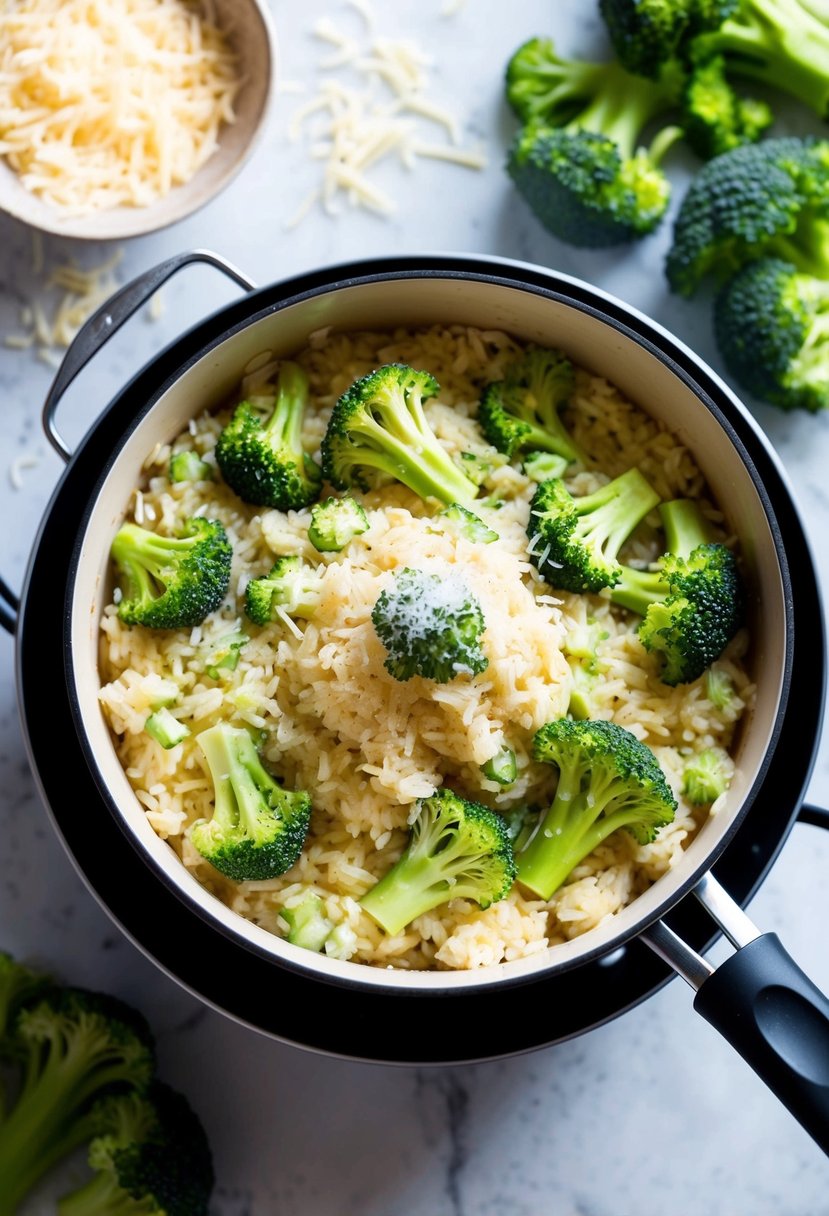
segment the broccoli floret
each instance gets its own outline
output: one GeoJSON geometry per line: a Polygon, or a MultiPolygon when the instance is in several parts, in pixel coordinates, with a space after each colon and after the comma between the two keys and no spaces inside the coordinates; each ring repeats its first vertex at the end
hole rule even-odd
{"type": "Polygon", "coordinates": [[[694,805],[708,805],[712,803],[726,791],[730,783],[732,767],[729,757],[722,749],[712,747],[703,750],[687,762],[684,769],[682,792],[689,802],[694,805]]]}
{"type": "Polygon", "coordinates": [[[558,454],[568,462],[579,460],[584,463],[584,456],[561,422],[560,410],[568,404],[575,385],[574,369],[570,361],[557,349],[533,348],[506,368],[504,378],[487,386],[482,396],[478,412],[478,421],[487,440],[510,459],[519,452],[530,449],[558,454]]]}
{"type": "Polygon", "coordinates": [[[574,245],[600,248],[638,239],[653,230],[661,220],[669,202],[670,188],[659,162],[682,131],[676,126],[664,126],[646,147],[641,144],[643,130],[677,104],[683,73],[673,64],[666,65],[656,82],[628,74],[616,63],[587,64],[559,59],[551,40],[536,40],[516,53],[508,69],[508,95],[521,116],[534,114],[518,135],[510,151],[507,168],[520,193],[542,223],[554,235],[574,245]],[[522,66],[532,61],[529,74],[522,66]]]}
{"type": "Polygon", "coordinates": [[[325,916],[323,902],[319,896],[308,891],[300,902],[292,907],[283,907],[280,911],[280,915],[287,923],[290,928],[285,938],[288,942],[302,948],[317,952],[322,950],[334,927],[332,921],[325,916]]]}
{"type": "Polygon", "coordinates": [[[480,604],[457,573],[449,572],[445,575],[404,568],[394,575],[393,581],[380,595],[372,611],[371,618],[378,637],[388,652],[384,667],[398,681],[406,681],[415,675],[439,682],[447,682],[462,674],[475,675],[488,667],[488,661],[479,644],[486,625],[480,604]]]}
{"type": "Polygon", "coordinates": [[[716,56],[722,57],[726,72],[760,81],[795,97],[813,110],[823,119],[829,118],[829,27],[825,15],[821,18],[810,11],[808,0],[709,0],[707,30],[695,34],[683,49],[683,54],[692,61],[705,62],[716,56]]]}
{"type": "Polygon", "coordinates": [[[110,1093],[145,1090],[153,1077],[154,1059],[152,1040],[147,1024],[135,1010],[110,997],[78,989],[54,988],[32,1003],[20,1007],[12,1019],[10,1042],[20,1066],[21,1081],[14,1105],[0,1116],[0,1216],[14,1216],[19,1204],[42,1175],[64,1157],[89,1140],[95,1129],[94,1102],[110,1093]]]}
{"type": "Polygon", "coordinates": [[[224,529],[219,522],[195,516],[186,523],[179,537],[165,537],[131,523],[122,526],[113,540],[111,552],[119,576],[121,596],[118,606],[118,616],[124,623],[158,629],[172,629],[192,627],[203,622],[207,616],[221,605],[229,586],[232,550],[224,529]]]}
{"type": "Polygon", "coordinates": [[[727,279],[742,265],[761,256],[780,257],[805,273],[829,278],[829,141],[784,137],[738,148],[711,161],[696,175],[677,215],[672,246],[665,267],[672,291],[691,296],[708,273],[727,279]]]}
{"type": "Polygon", "coordinates": [[[687,142],[704,159],[715,157],[742,145],[756,142],[773,122],[774,116],[770,106],[763,101],[738,95],[726,77],[724,58],[718,55],[694,66],[684,87],[682,101],[684,131],[687,142]]]}
{"type": "Polygon", "coordinates": [[[189,449],[173,453],[170,460],[169,473],[169,478],[172,483],[205,481],[213,479],[213,470],[210,464],[204,461],[195,450],[189,449]]]}
{"type": "Polygon", "coordinates": [[[319,605],[322,581],[324,573],[309,566],[296,556],[284,556],[277,559],[269,573],[252,580],[247,585],[245,595],[245,612],[254,623],[263,626],[282,615],[310,619],[319,605]]]}
{"type": "Polygon", "coordinates": [[[619,60],[628,71],[648,77],[657,76],[662,65],[675,57],[690,23],[694,0],[600,0],[600,11],[608,30],[613,47],[619,60]]]}
{"type": "Polygon", "coordinates": [[[542,726],[533,741],[534,760],[555,765],[560,772],[553,803],[544,814],[533,837],[518,856],[518,880],[541,898],[549,899],[581,861],[617,829],[624,828],[642,845],[653,840],[661,827],[672,821],[677,805],[659,765],[651,750],[626,729],[607,721],[576,721],[565,719],[542,726]]]}
{"type": "Polygon", "coordinates": [[[216,459],[225,481],[244,502],[286,511],[301,509],[318,498],[321,487],[321,470],[302,449],[302,423],[309,396],[309,381],[303,370],[296,363],[284,362],[279,369],[276,399],[271,414],[265,414],[251,402],[244,401],[237,406],[228,425],[222,431],[216,445],[216,459]]]}
{"type": "Polygon", "coordinates": [[[434,376],[402,364],[389,364],[381,367],[354,382],[335,404],[322,445],[323,470],[326,479],[339,489],[346,489],[353,485],[368,491],[379,474],[382,479],[396,479],[424,498],[434,497],[447,504],[472,501],[479,489],[453,462],[434,434],[424,414],[422,402],[436,394],[440,388],[434,376]]]}
{"type": "MultiPolygon", "coordinates": [[[[52,981],[46,976],[17,961],[9,954],[0,951],[0,1054],[6,1054],[8,1044],[5,1040],[19,1007],[30,1003],[51,986],[52,981]]],[[[0,1128],[2,1128],[2,1118],[0,1118],[0,1128]]]]}
{"type": "Polygon", "coordinates": [[[714,666],[707,671],[705,689],[707,698],[717,710],[730,710],[733,704],[735,696],[733,681],[727,672],[714,666]]]}
{"type": "Polygon", "coordinates": [[[314,505],[311,510],[311,523],[308,530],[308,537],[312,545],[320,552],[338,552],[345,548],[354,538],[369,531],[369,522],[364,508],[351,497],[336,498],[330,497],[323,502],[314,505]]]}
{"type": "Polygon", "coordinates": [[[761,259],[743,267],[719,294],[715,305],[714,323],[717,343],[728,370],[741,385],[758,397],[784,410],[802,409],[815,412],[829,407],[829,283],[798,271],[792,264],[776,259],[761,259]]]}
{"type": "Polygon", "coordinates": [[[561,478],[566,471],[570,461],[554,453],[544,452],[533,452],[523,459],[523,470],[526,476],[537,483],[554,478],[561,478]]]}
{"type": "Polygon", "coordinates": [[[147,717],[144,727],[145,732],[163,748],[168,750],[176,746],[192,733],[185,724],[174,717],[167,708],[162,707],[147,717]]]}
{"type": "Polygon", "coordinates": [[[499,540],[499,534],[488,526],[475,514],[459,504],[455,503],[440,512],[438,518],[447,520],[454,527],[458,533],[471,542],[484,543],[488,544],[499,540]]]}
{"type": "Polygon", "coordinates": [[[215,809],[211,820],[198,820],[190,830],[191,841],[199,853],[224,875],[236,882],[271,879],[285,873],[299,858],[309,826],[311,807],[309,795],[303,791],[286,791],[263,766],[249,732],[221,723],[199,734],[196,739],[205,758],[215,791],[215,809]]]}
{"type": "Polygon", "coordinates": [[[617,560],[618,552],[635,528],[659,502],[659,496],[637,469],[632,469],[591,494],[573,499],[560,479],[540,483],[531,502],[527,534],[529,539],[528,554],[544,578],[554,587],[577,592],[596,592],[619,581],[622,567],[617,560]]]}
{"type": "Polygon", "coordinates": [[[206,1216],[214,1179],[211,1153],[204,1129],[184,1097],[156,1081],[145,1096],[133,1093],[101,1100],[93,1114],[101,1129],[90,1144],[88,1161],[95,1174],[91,1180],[58,1202],[58,1216],[206,1216]]]}
{"type": "Polygon", "coordinates": [[[585,720],[593,717],[593,695],[603,668],[596,652],[598,645],[610,635],[594,620],[589,620],[585,625],[568,633],[562,647],[572,675],[572,685],[568,707],[568,712],[574,719],[585,720]]]}
{"type": "Polygon", "coordinates": [[[622,577],[609,593],[614,602],[642,616],[637,634],[646,650],[656,652],[661,658],[660,677],[665,684],[674,685],[695,680],[719,657],[741,624],[744,598],[742,583],[734,555],[724,544],[708,542],[708,529],[696,503],[688,500],[676,500],[663,505],[660,509],[668,547],[656,570],[644,571],[622,566],[622,577]]]}
{"type": "Polygon", "coordinates": [[[359,902],[387,933],[394,935],[419,916],[450,900],[467,898],[483,908],[507,896],[515,878],[515,862],[505,822],[498,814],[481,805],[466,800],[444,789],[418,802],[409,843],[401,858],[359,902]]]}
{"type": "Polygon", "coordinates": [[[485,778],[503,786],[511,785],[517,778],[517,762],[515,753],[510,747],[502,746],[498,752],[481,766],[481,772],[485,778]]]}

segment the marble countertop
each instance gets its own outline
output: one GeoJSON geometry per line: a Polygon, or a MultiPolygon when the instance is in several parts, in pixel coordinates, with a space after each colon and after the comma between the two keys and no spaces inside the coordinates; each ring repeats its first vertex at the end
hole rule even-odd
{"type": "MultiPolygon", "coordinates": [[[[109,989],[143,1008],[157,1032],[162,1076],[189,1095],[212,1136],[218,1177],[213,1216],[674,1216],[821,1216],[829,1210],[826,1161],[813,1143],[742,1062],[692,1010],[692,992],[677,979],[643,1005],[598,1031],[524,1057],[470,1066],[430,1069],[375,1066],[324,1058],[263,1037],[205,1007],[140,953],[113,924],[79,877],[54,834],[28,769],[17,716],[11,639],[0,638],[0,947],[34,958],[78,984],[109,989]]],[[[502,103],[500,77],[507,54],[532,33],[553,32],[566,53],[597,54],[605,48],[595,0],[468,1],[450,14],[443,0],[400,0],[377,7],[377,33],[414,38],[434,59],[432,96],[460,115],[464,146],[485,148],[489,164],[483,172],[423,159],[411,171],[388,162],[375,178],[400,201],[388,219],[350,208],[333,217],[317,206],[293,230],[286,227],[320,174],[304,142],[289,139],[290,120],[316,76],[348,81],[350,68],[319,69],[336,48],[312,36],[313,23],[325,16],[360,43],[366,39],[359,7],[340,0],[271,0],[280,35],[283,91],[277,99],[265,137],[241,176],[206,210],[170,230],[126,245],[116,276],[121,282],[186,247],[212,247],[263,283],[324,264],[367,255],[426,250],[494,253],[540,263],[588,279],[657,318],[721,371],[711,336],[708,299],[685,303],[669,295],[660,270],[669,228],[635,247],[583,253],[549,238],[515,197],[501,166],[513,124],[502,103]]],[[[41,515],[62,468],[40,431],[39,412],[53,371],[30,352],[0,348],[3,431],[0,492],[0,574],[19,587],[41,515]]],[[[236,293],[213,272],[199,267],[164,289],[162,316],[135,318],[73,386],[61,415],[62,429],[73,443],[126,378],[179,332],[236,293]]],[[[826,949],[828,836],[800,825],[749,910],[761,927],[778,931],[800,964],[825,988],[829,987],[829,953],[826,949]]],[[[829,417],[789,417],[757,405],[755,411],[785,465],[810,535],[823,589],[829,588],[829,417]]],[[[48,240],[43,270],[33,273],[32,236],[26,229],[0,216],[0,335],[16,331],[21,304],[52,301],[45,284],[51,269],[73,256],[86,267],[103,262],[112,248],[48,240]]],[[[829,744],[822,740],[809,797],[818,804],[829,802],[829,744]]],[[[679,194],[695,163],[678,152],[669,169],[679,194]]],[[[26,1213],[53,1211],[46,1187],[26,1213]]],[[[423,134],[436,143],[444,134],[426,122],[423,134]]]]}

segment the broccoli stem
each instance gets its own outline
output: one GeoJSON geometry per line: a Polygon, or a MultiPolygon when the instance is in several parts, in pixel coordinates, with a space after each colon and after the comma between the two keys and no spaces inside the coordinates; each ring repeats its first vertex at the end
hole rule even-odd
{"type": "MultiPolygon", "coordinates": [[[[632,158],[640,145],[642,132],[649,123],[660,115],[676,101],[679,91],[679,76],[670,68],[659,82],[630,75],[616,63],[593,65],[598,71],[592,83],[593,99],[565,129],[571,134],[583,130],[603,135],[617,144],[622,161],[632,158]]],[[[681,134],[679,128],[671,127],[661,131],[653,146],[658,146],[658,159],[681,134]]]]}
{"type": "Polygon", "coordinates": [[[305,373],[297,364],[286,362],[280,368],[276,403],[272,415],[264,426],[264,430],[273,447],[277,449],[284,447],[295,452],[302,451],[302,422],[308,391],[308,379],[305,373]]]}
{"type": "Polygon", "coordinates": [[[788,235],[781,234],[774,237],[764,251],[764,256],[775,255],[791,263],[803,273],[829,279],[829,223],[805,210],[798,216],[796,231],[788,235]]]}
{"type": "MultiPolygon", "coordinates": [[[[710,538],[708,527],[695,502],[691,500],[673,500],[660,505],[659,509],[666,538],[666,551],[685,559],[699,546],[708,542],[710,538]]],[[[611,600],[619,605],[643,616],[651,605],[664,599],[670,590],[660,570],[639,570],[623,565],[621,579],[611,590],[611,600]]]]}
{"type": "Polygon", "coordinates": [[[114,1180],[111,1175],[99,1172],[84,1185],[70,1194],[61,1198],[57,1206],[58,1216],[137,1216],[141,1209],[136,1203],[114,1180]]]}
{"type": "MultiPolygon", "coordinates": [[[[433,497],[448,504],[470,502],[477,496],[478,488],[453,463],[445,450],[427,437],[429,428],[424,416],[422,428],[417,424],[412,425],[408,414],[399,411],[386,419],[387,427],[382,427],[370,417],[364,417],[354,422],[349,429],[376,444],[376,448],[360,449],[359,464],[367,465],[402,481],[423,498],[433,497]]],[[[418,403],[417,414],[423,416],[418,403]]]]}
{"type": "Polygon", "coordinates": [[[815,280],[809,283],[810,296],[817,304],[817,313],[809,326],[806,341],[793,361],[791,372],[793,378],[797,381],[821,386],[825,385],[829,358],[829,284],[815,280]]]}
{"type": "Polygon", "coordinates": [[[360,901],[363,908],[391,934],[395,934],[419,916],[431,910],[439,903],[452,899],[451,863],[454,857],[464,859],[466,848],[457,835],[450,839],[440,855],[440,865],[436,866],[436,857],[428,853],[404,856],[360,901]]]}
{"type": "Polygon", "coordinates": [[[253,742],[246,731],[209,730],[199,735],[199,744],[205,756],[215,785],[215,806],[213,820],[226,830],[234,828],[241,823],[250,837],[257,838],[262,806],[261,789],[268,787],[273,780],[262,765],[253,742]]]}

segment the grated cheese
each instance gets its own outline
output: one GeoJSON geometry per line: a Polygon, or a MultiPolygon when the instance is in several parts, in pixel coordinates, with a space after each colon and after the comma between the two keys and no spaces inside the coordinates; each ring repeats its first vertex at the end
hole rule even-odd
{"type": "Polygon", "coordinates": [[[67,214],[81,215],[122,205],[145,206],[191,178],[217,148],[219,125],[234,121],[233,103],[239,84],[236,63],[220,31],[208,20],[198,0],[8,0],[0,12],[0,151],[28,189],[67,214]]]}

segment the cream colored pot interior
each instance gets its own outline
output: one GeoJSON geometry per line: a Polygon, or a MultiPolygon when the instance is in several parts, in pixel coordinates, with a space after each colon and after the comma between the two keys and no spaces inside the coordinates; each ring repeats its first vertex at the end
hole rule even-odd
{"type": "Polygon", "coordinates": [[[784,591],[769,524],[747,469],[718,422],[669,368],[630,337],[571,306],[513,287],[452,279],[433,278],[377,282],[344,287],[289,306],[247,326],[204,355],[168,389],[123,446],[107,476],[82,539],[72,610],[72,666],[82,719],[102,781],[108,789],[125,826],[173,888],[227,934],[257,950],[310,972],[381,988],[427,989],[463,988],[527,976],[558,964],[572,964],[589,952],[611,950],[653,918],[681,888],[705,869],[710,854],[728,831],[766,754],[777,713],[785,654],[784,591]],[[727,807],[707,822],[675,868],[608,923],[576,940],[529,959],[476,971],[415,973],[380,969],[330,959],[293,947],[229,911],[190,876],[171,849],[154,833],[123,772],[98,703],[97,636],[101,611],[111,592],[108,571],[109,544],[123,517],[130,492],[140,479],[142,462],[156,444],[171,441],[203,407],[218,405],[236,386],[246,365],[262,351],[285,357],[303,345],[311,332],[328,325],[341,329],[429,324],[440,321],[507,330],[521,338],[563,348],[578,363],[616,383],[636,403],[669,426],[691,450],[741,541],[752,584],[753,666],[758,685],[756,710],[743,732],[727,807]]]}

